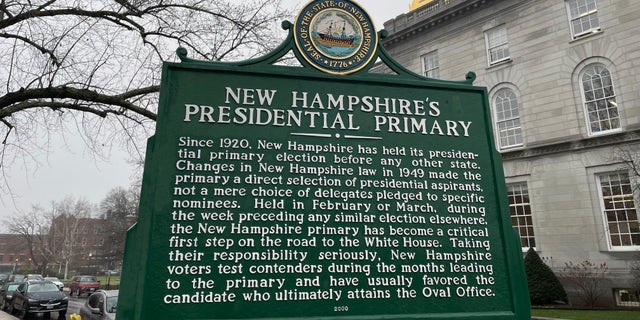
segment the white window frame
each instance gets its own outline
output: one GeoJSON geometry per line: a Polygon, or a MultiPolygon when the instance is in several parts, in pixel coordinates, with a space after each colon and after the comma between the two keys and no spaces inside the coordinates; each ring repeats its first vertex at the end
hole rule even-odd
{"type": "Polygon", "coordinates": [[[640,290],[634,289],[614,289],[614,293],[616,300],[616,304],[617,306],[628,307],[640,307],[640,290]],[[626,293],[629,297],[634,297],[636,301],[622,301],[622,297],[621,296],[626,293]]]}
{"type": "MultiPolygon", "coordinates": [[[[531,206],[531,197],[529,191],[528,183],[524,181],[506,183],[507,193],[507,197],[509,204],[510,216],[512,223],[512,225],[518,234],[520,239],[523,252],[527,250],[531,247],[535,249],[536,247],[536,242],[535,229],[533,221],[533,212],[531,206]],[[518,187],[522,190],[526,191],[528,202],[519,202],[514,205],[510,202],[511,191],[514,187],[518,187]],[[512,209],[516,207],[528,207],[528,214],[525,209],[525,214],[515,215],[512,214],[512,209]],[[525,228],[526,232],[525,236],[526,240],[522,238],[523,235],[520,228],[525,228]],[[524,219],[524,224],[519,223],[521,219],[524,219]],[[514,218],[519,221],[514,224],[514,218]],[[531,230],[531,234],[529,234],[529,227],[531,230]],[[527,245],[523,244],[523,239],[527,245]]],[[[517,208],[513,210],[517,210],[517,208]]]]}
{"type": "Polygon", "coordinates": [[[502,150],[507,150],[524,146],[523,145],[524,139],[524,134],[522,129],[521,112],[520,102],[519,101],[517,92],[513,88],[507,87],[500,87],[495,93],[492,100],[497,143],[501,151],[502,150]],[[498,103],[498,98],[502,92],[507,92],[515,97],[515,109],[511,104],[510,114],[508,117],[504,112],[499,112],[498,103]],[[504,144],[503,145],[502,132],[514,131],[515,130],[520,131],[512,135],[506,134],[507,141],[511,137],[520,137],[514,143],[504,144]],[[517,121],[517,124],[503,128],[500,125],[506,123],[517,121]],[[515,116],[514,113],[518,113],[515,116]]]}
{"type": "MultiPolygon", "coordinates": [[[[598,62],[586,64],[580,71],[578,79],[581,92],[581,96],[584,115],[588,133],[591,136],[618,132],[622,130],[622,120],[620,116],[620,107],[617,102],[614,74],[607,65],[598,62]],[[598,96],[597,90],[594,85],[594,81],[591,81],[591,90],[586,90],[585,85],[585,77],[590,70],[596,71],[596,68],[600,68],[598,75],[602,78],[603,70],[608,74],[611,94],[607,95],[606,90],[602,89],[603,93],[602,96],[598,96]],[[608,129],[602,130],[602,126],[597,128],[591,125],[602,121],[617,122],[617,127],[612,127],[608,129]],[[608,118],[603,118],[598,121],[592,121],[591,113],[598,117],[601,115],[608,115],[608,118]],[[615,111],[615,116],[610,115],[615,111]]],[[[603,88],[602,85],[596,88],[603,88]]]]}
{"type": "MultiPolygon", "coordinates": [[[[599,196],[600,211],[602,216],[607,246],[610,251],[635,251],[640,250],[640,243],[635,245],[614,245],[612,242],[612,237],[610,225],[610,221],[607,213],[616,214],[616,220],[611,222],[620,221],[633,221],[635,220],[618,220],[617,214],[623,212],[628,217],[629,211],[635,211],[636,218],[635,222],[637,225],[639,220],[638,216],[640,213],[638,212],[639,206],[636,198],[633,194],[633,187],[634,183],[631,179],[629,172],[625,171],[610,171],[606,172],[601,172],[596,174],[597,191],[599,196]],[[603,195],[603,189],[602,185],[604,177],[609,177],[614,175],[626,175],[629,180],[629,184],[627,192],[630,192],[631,198],[625,200],[624,198],[620,199],[620,195],[615,195],[607,196],[603,195]],[[605,201],[622,202],[624,206],[620,208],[608,208],[605,201]],[[627,205],[631,202],[633,206],[631,207],[627,205]],[[612,213],[612,209],[618,209],[612,213]]],[[[616,234],[627,234],[630,236],[637,232],[631,232],[631,227],[628,227],[627,232],[616,232],[616,234]]],[[[617,231],[620,231],[621,224],[616,225],[617,231]]]]}
{"type": "Polygon", "coordinates": [[[439,59],[438,50],[434,50],[425,54],[421,56],[422,70],[422,74],[426,77],[437,79],[440,79],[440,74],[439,59]]]}
{"type": "Polygon", "coordinates": [[[500,25],[485,31],[484,33],[485,37],[485,41],[487,56],[488,65],[492,66],[506,62],[511,60],[510,56],[508,35],[507,29],[505,24],[500,25]],[[500,53],[500,57],[493,58],[493,53],[500,53]]]}
{"type": "Polygon", "coordinates": [[[578,39],[593,34],[598,33],[602,31],[598,15],[596,0],[566,0],[566,7],[572,39],[578,39]],[[597,26],[591,26],[587,29],[584,29],[577,31],[574,26],[574,22],[579,22],[588,20],[590,25],[594,20],[597,22],[597,26]],[[572,6],[577,6],[578,12],[572,12],[572,6]],[[578,9],[583,8],[582,12],[578,9]]]}

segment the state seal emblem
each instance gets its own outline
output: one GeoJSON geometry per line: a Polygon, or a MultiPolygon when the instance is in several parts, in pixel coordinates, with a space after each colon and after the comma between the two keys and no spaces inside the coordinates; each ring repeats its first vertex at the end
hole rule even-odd
{"type": "Polygon", "coordinates": [[[353,2],[346,0],[318,0],[310,2],[303,7],[295,21],[294,30],[295,43],[302,57],[312,66],[324,72],[335,74],[348,74],[356,72],[368,65],[375,55],[378,39],[373,23],[366,11],[353,2]]]}

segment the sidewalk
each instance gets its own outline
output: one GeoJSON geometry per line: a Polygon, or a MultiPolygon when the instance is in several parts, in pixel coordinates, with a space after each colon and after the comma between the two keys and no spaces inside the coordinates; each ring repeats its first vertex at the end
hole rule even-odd
{"type": "Polygon", "coordinates": [[[0,311],[0,320],[16,320],[20,318],[15,317],[10,315],[4,311],[0,311]]]}

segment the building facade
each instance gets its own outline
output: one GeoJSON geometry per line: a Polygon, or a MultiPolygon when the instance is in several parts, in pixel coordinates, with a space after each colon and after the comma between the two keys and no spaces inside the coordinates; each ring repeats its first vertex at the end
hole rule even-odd
{"type": "MultiPolygon", "coordinates": [[[[587,261],[597,266],[606,264],[604,295],[597,301],[601,306],[640,307],[633,268],[640,259],[640,227],[637,214],[640,203],[638,196],[638,173],[629,168],[628,161],[640,152],[640,8],[625,0],[433,0],[421,1],[417,8],[383,24],[389,35],[381,41],[391,56],[408,69],[428,77],[461,81],[469,70],[477,74],[474,85],[487,87],[497,148],[502,155],[513,225],[520,235],[523,252],[532,246],[557,275],[569,263],[575,265],[587,261]]],[[[579,291],[564,282],[572,303],[578,304],[579,291]]]]}
{"type": "Polygon", "coordinates": [[[16,234],[0,234],[0,273],[11,273],[22,268],[32,267],[31,259],[28,246],[22,237],[16,234]]]}
{"type": "Polygon", "coordinates": [[[123,219],[89,218],[79,218],[60,215],[53,219],[47,234],[38,235],[38,240],[33,242],[31,250],[24,236],[19,234],[0,234],[0,273],[27,272],[40,272],[44,275],[70,276],[77,274],[102,274],[108,272],[119,272],[121,269],[127,229],[135,223],[135,217],[127,217],[123,219]],[[50,252],[47,258],[46,270],[40,270],[44,258],[40,252],[50,252]]]}
{"type": "Polygon", "coordinates": [[[82,218],[68,217],[60,215],[53,220],[49,233],[52,242],[59,243],[57,259],[51,267],[57,267],[58,272],[62,274],[65,267],[73,274],[102,274],[109,271],[113,272],[121,270],[126,234],[126,230],[135,223],[135,217],[131,217],[117,221],[119,219],[93,218],[82,218]]]}

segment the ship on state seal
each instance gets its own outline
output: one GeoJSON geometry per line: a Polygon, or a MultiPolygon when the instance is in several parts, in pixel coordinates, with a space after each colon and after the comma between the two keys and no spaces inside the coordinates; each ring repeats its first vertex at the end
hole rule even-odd
{"type": "Polygon", "coordinates": [[[312,18],[309,24],[310,38],[310,42],[317,53],[323,56],[325,61],[344,60],[355,55],[362,46],[363,42],[363,28],[355,17],[343,10],[337,9],[326,9],[312,18]]]}
{"type": "Polygon", "coordinates": [[[352,35],[346,35],[346,21],[343,20],[338,22],[331,21],[328,27],[322,32],[318,32],[319,39],[318,37],[317,41],[323,45],[329,47],[351,47],[355,40],[355,35],[351,34],[352,35]],[[339,23],[342,22],[342,26],[340,28],[339,23]]]}

